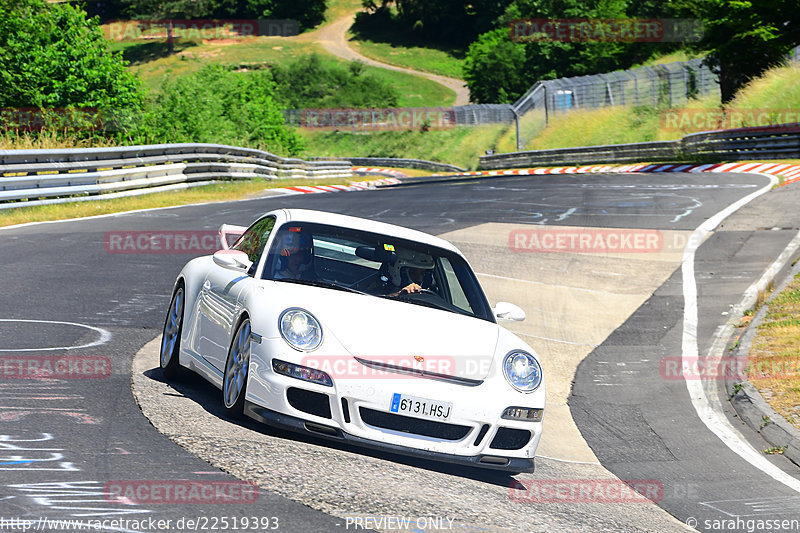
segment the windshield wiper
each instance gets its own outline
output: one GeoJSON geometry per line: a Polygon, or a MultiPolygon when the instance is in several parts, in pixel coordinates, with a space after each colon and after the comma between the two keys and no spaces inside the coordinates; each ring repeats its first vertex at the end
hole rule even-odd
{"type": "Polygon", "coordinates": [[[369,295],[368,293],[349,287],[330,282],[319,280],[309,280],[290,278],[286,278],[282,279],[272,280],[274,281],[287,282],[325,288],[333,289],[365,295],[369,295]]]}

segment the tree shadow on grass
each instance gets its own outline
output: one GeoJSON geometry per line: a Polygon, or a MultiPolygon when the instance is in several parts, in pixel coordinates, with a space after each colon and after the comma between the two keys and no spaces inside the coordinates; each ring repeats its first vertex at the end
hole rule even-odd
{"type": "MultiPolygon", "coordinates": [[[[127,46],[121,50],[124,59],[133,65],[151,62],[169,56],[169,44],[164,40],[157,40],[138,43],[127,46]]],[[[198,43],[188,40],[182,40],[173,42],[173,55],[187,49],[198,45],[198,43]]]]}
{"type": "Polygon", "coordinates": [[[446,53],[457,59],[464,59],[468,47],[455,45],[451,42],[443,41],[438,42],[427,38],[420,33],[403,29],[396,23],[392,22],[380,24],[371,24],[368,17],[358,20],[348,29],[353,35],[352,40],[371,41],[377,43],[386,43],[393,47],[417,47],[435,49],[446,53]]]}

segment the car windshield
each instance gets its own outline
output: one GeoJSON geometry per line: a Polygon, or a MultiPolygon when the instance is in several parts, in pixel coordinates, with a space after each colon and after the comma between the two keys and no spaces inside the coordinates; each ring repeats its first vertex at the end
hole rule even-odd
{"type": "Polygon", "coordinates": [[[314,223],[291,222],[285,224],[277,231],[267,256],[262,278],[317,286],[380,297],[472,316],[494,322],[490,307],[473,272],[461,256],[445,249],[374,233],[314,223]]]}

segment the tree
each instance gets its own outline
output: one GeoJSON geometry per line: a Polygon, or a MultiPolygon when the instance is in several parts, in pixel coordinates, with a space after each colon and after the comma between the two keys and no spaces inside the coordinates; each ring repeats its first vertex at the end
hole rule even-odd
{"type": "Polygon", "coordinates": [[[564,77],[601,73],[627,68],[644,61],[654,54],[667,52],[678,47],[680,43],[662,43],[628,42],[613,39],[590,41],[547,39],[532,39],[528,42],[512,42],[508,24],[515,19],[585,19],[614,20],[632,18],[674,17],[679,11],[672,3],[655,0],[514,0],[497,20],[498,28],[481,36],[471,46],[466,59],[464,70],[473,101],[484,103],[513,100],[520,96],[536,81],[564,77]]]}
{"type": "Polygon", "coordinates": [[[249,73],[235,72],[219,65],[209,65],[189,75],[166,80],[156,97],[147,120],[146,132],[148,141],[163,143],[197,142],[222,143],[261,148],[282,155],[295,155],[302,150],[302,142],[295,132],[286,126],[282,113],[274,98],[275,86],[270,72],[266,70],[249,73]]]}
{"type": "Polygon", "coordinates": [[[404,31],[412,31],[432,42],[446,43],[450,45],[465,46],[475,39],[479,35],[496,27],[498,17],[502,15],[512,0],[474,0],[467,2],[460,0],[362,0],[362,5],[376,16],[361,17],[363,25],[366,19],[377,24],[386,24],[389,18],[404,31]],[[392,4],[397,14],[393,17],[388,17],[392,4]]]}
{"type": "Polygon", "coordinates": [[[161,19],[176,18],[211,18],[231,16],[235,15],[240,11],[239,0],[119,0],[123,6],[124,13],[128,16],[138,19],[145,18],[161,19]]]}
{"type": "Polygon", "coordinates": [[[247,0],[247,12],[252,16],[262,18],[285,19],[290,19],[297,20],[301,29],[313,28],[325,20],[326,0],[247,0]]]}
{"type": "Polygon", "coordinates": [[[706,62],[719,76],[722,104],[729,102],[741,87],[770,68],[783,63],[791,50],[800,43],[800,6],[796,0],[689,0],[686,4],[702,18],[704,26],[704,36],[697,48],[710,52],[706,62]]]}
{"type": "Polygon", "coordinates": [[[0,9],[0,107],[17,107],[60,108],[93,107],[112,114],[124,123],[141,110],[143,95],[138,78],[126,70],[126,63],[119,54],[108,53],[106,41],[95,19],[87,20],[84,12],[67,4],[50,4],[42,0],[7,0],[0,9]]]}
{"type": "Polygon", "coordinates": [[[480,103],[510,103],[524,93],[530,84],[529,79],[525,72],[525,45],[510,40],[508,30],[502,28],[484,34],[471,44],[466,56],[463,69],[465,79],[470,90],[470,101],[480,103]]]}

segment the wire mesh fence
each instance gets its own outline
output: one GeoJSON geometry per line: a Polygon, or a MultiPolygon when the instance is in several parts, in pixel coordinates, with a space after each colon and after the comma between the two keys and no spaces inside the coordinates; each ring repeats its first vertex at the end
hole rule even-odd
{"type": "MultiPolygon", "coordinates": [[[[718,100],[720,96],[718,77],[700,58],[686,61],[649,66],[601,74],[538,81],[513,104],[475,104],[442,108],[421,108],[370,110],[288,110],[284,112],[287,123],[300,127],[329,129],[359,133],[367,133],[371,131],[504,124],[515,124],[518,151],[542,130],[553,117],[575,111],[617,106],[679,107],[694,98],[712,97],[718,100]]],[[[800,45],[790,53],[789,60],[800,62],[800,45]]]]}
{"type": "Polygon", "coordinates": [[[684,104],[687,100],[712,94],[719,95],[719,87],[716,75],[699,59],[682,62],[678,62],[609,73],[558,79],[537,82],[529,91],[513,104],[517,114],[523,115],[534,109],[543,108],[550,114],[564,113],[577,109],[591,109],[619,105],[674,106],[684,104]]]}

